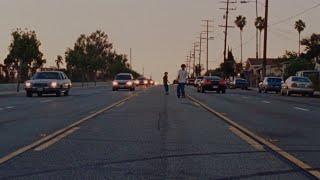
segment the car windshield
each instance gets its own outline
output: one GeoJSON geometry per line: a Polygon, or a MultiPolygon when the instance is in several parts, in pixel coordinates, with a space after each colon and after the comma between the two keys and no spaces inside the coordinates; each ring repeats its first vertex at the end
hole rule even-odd
{"type": "Polygon", "coordinates": [[[307,78],[301,77],[293,77],[292,80],[294,82],[302,82],[307,83],[311,81],[307,78]]]}
{"type": "Polygon", "coordinates": [[[269,78],[268,77],[267,82],[272,83],[281,83],[282,81],[282,79],[280,78],[269,78]]]}
{"type": "Polygon", "coordinates": [[[238,79],[237,78],[236,83],[247,83],[247,81],[243,79],[238,79]]]}
{"type": "Polygon", "coordinates": [[[59,73],[55,72],[38,72],[40,73],[36,73],[33,77],[33,79],[60,79],[60,77],[59,73]]]}
{"type": "Polygon", "coordinates": [[[117,75],[115,79],[118,80],[131,80],[131,75],[117,75]]]}
{"type": "Polygon", "coordinates": [[[220,80],[222,78],[215,76],[210,76],[212,77],[207,77],[204,79],[213,80],[220,80]]]}

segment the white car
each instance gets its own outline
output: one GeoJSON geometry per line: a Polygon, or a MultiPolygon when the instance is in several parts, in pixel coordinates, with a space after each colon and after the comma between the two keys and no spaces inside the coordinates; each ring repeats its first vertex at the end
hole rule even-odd
{"type": "Polygon", "coordinates": [[[25,86],[26,96],[28,97],[32,97],[35,92],[38,96],[42,96],[44,94],[54,94],[57,96],[61,96],[62,92],[67,97],[72,86],[71,80],[68,78],[66,74],[60,71],[45,71],[43,72],[37,72],[32,78],[32,79],[25,82],[25,86]]]}
{"type": "Polygon", "coordinates": [[[127,89],[134,92],[136,83],[134,81],[133,75],[130,73],[120,73],[118,74],[117,74],[113,82],[112,83],[112,90],[114,91],[118,91],[120,89],[127,89]]]}
{"type": "Polygon", "coordinates": [[[281,91],[281,95],[285,95],[289,96],[292,94],[297,94],[313,96],[314,94],[314,88],[312,83],[310,79],[306,77],[291,76],[282,84],[281,91]]]}

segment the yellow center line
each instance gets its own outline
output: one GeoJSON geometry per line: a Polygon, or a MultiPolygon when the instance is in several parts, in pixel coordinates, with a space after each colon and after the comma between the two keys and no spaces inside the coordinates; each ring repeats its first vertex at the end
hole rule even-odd
{"type": "Polygon", "coordinates": [[[282,157],[286,159],[290,162],[303,170],[308,173],[312,176],[317,177],[315,178],[320,179],[320,172],[316,169],[312,167],[308,164],[295,157],[274,144],[259,136],[242,126],[225,116],[211,108],[204,103],[189,95],[186,96],[190,99],[190,100],[199,104],[205,109],[220,118],[233,127],[237,129],[251,138],[258,143],[263,145],[268,148],[282,157]]]}
{"type": "Polygon", "coordinates": [[[71,124],[66,127],[59,130],[32,143],[28,145],[22,147],[0,158],[0,165],[3,164],[8,161],[25,152],[35,148],[42,144],[47,142],[63,133],[73,128],[78,126],[83,123],[113,108],[117,105],[121,103],[129,100],[134,97],[138,93],[134,93],[121,100],[118,101],[104,108],[103,108],[96,112],[88,116],[81,119],[76,122],[71,124]]]}
{"type": "Polygon", "coordinates": [[[81,128],[77,127],[75,127],[71,129],[62,134],[61,134],[54,138],[49,141],[45,142],[47,143],[42,144],[34,149],[36,151],[41,151],[46,149],[59,141],[64,138],[81,128]]]}
{"type": "Polygon", "coordinates": [[[230,125],[229,130],[232,132],[243,140],[245,141],[249,144],[254,148],[259,151],[265,151],[265,150],[262,145],[258,143],[254,140],[237,129],[231,126],[230,125]]]}

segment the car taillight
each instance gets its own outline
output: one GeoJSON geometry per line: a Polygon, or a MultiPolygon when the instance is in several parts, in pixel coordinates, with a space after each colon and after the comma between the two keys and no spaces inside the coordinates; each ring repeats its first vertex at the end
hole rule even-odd
{"type": "Polygon", "coordinates": [[[297,87],[298,85],[296,83],[292,83],[291,87],[297,87]]]}
{"type": "Polygon", "coordinates": [[[226,81],[222,79],[222,80],[219,81],[219,84],[222,85],[227,85],[227,82],[226,81]]]}
{"type": "Polygon", "coordinates": [[[204,84],[211,84],[211,81],[210,80],[206,80],[205,79],[204,84]]]}

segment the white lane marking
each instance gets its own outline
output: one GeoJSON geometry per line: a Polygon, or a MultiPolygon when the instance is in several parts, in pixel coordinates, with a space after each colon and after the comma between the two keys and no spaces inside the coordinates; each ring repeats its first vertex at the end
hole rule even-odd
{"type": "Polygon", "coordinates": [[[250,98],[246,96],[242,96],[243,99],[248,99],[250,98]]]}
{"type": "Polygon", "coordinates": [[[75,127],[71,129],[62,134],[43,144],[34,149],[34,151],[41,151],[46,149],[59,141],[67,136],[71,134],[79,129],[79,127],[75,127]]]}
{"type": "Polygon", "coordinates": [[[270,104],[272,102],[268,101],[262,101],[263,103],[270,104]]]}
{"type": "Polygon", "coordinates": [[[53,101],[51,100],[44,100],[39,102],[44,103],[45,103],[53,101]]]}
{"type": "Polygon", "coordinates": [[[311,110],[303,108],[298,107],[294,107],[294,109],[303,111],[308,112],[311,110]]]}
{"type": "Polygon", "coordinates": [[[0,111],[5,109],[1,108],[0,107],[0,111]]]}
{"type": "Polygon", "coordinates": [[[13,106],[7,106],[6,109],[13,109],[15,107],[13,106]]]}

